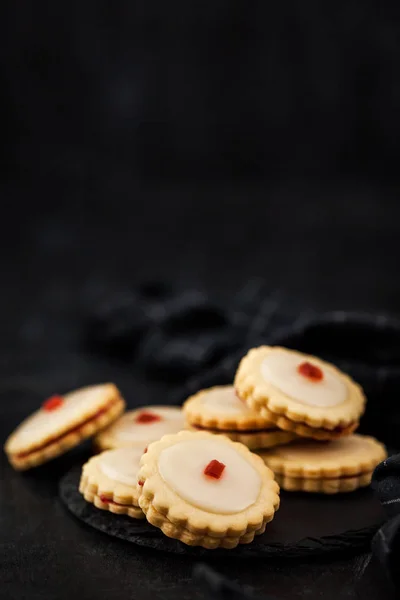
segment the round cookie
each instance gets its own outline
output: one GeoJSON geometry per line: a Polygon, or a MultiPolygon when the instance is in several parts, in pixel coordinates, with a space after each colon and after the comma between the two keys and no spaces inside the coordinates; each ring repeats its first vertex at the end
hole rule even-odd
{"type": "Polygon", "coordinates": [[[205,432],[182,431],[178,434],[164,436],[161,440],[150,445],[146,454],[142,456],[138,484],[140,489],[139,504],[149,522],[158,527],[168,536],[176,538],[189,545],[202,546],[206,548],[234,548],[240,543],[250,543],[254,536],[263,532],[267,523],[272,520],[279,505],[279,489],[271,470],[267,468],[262,459],[249,451],[244,445],[233,442],[224,436],[218,436],[205,432]]]}
{"type": "Polygon", "coordinates": [[[203,429],[186,423],[186,429],[192,431],[205,431],[217,435],[223,434],[231,440],[243,444],[251,450],[271,448],[280,445],[287,444],[300,437],[290,431],[285,431],[277,429],[269,431],[257,431],[251,432],[237,431],[223,431],[215,429],[203,429]]]}
{"type": "Polygon", "coordinates": [[[123,447],[138,447],[143,451],[149,444],[160,439],[163,435],[176,433],[184,429],[184,419],[182,411],[180,407],[172,406],[147,406],[126,412],[123,416],[106,429],[100,432],[95,439],[95,446],[101,450],[123,447]]]}
{"type": "Polygon", "coordinates": [[[276,424],[281,429],[293,432],[301,436],[322,440],[335,439],[351,433],[357,428],[360,418],[364,411],[366,401],[362,388],[348,376],[332,365],[318,358],[283,348],[263,346],[249,351],[240,363],[235,379],[235,388],[241,399],[245,400],[248,406],[276,424]]]}
{"type": "Polygon", "coordinates": [[[183,408],[186,419],[186,428],[192,430],[205,430],[215,434],[222,433],[234,441],[242,443],[251,449],[258,448],[267,448],[286,443],[298,438],[295,434],[277,429],[275,424],[250,408],[236,395],[235,387],[228,386],[217,386],[200,391],[185,402],[183,408]]]}
{"type": "Polygon", "coordinates": [[[236,395],[235,388],[229,384],[224,386],[217,386],[199,391],[194,395],[187,399],[183,406],[183,409],[187,422],[194,426],[210,429],[243,431],[252,430],[264,430],[275,429],[275,424],[250,408],[236,395]]]}
{"type": "Polygon", "coordinates": [[[42,464],[64,453],[68,450],[76,446],[82,441],[92,436],[118,418],[125,408],[125,403],[117,387],[112,383],[85,387],[61,396],[57,395],[50,398],[43,403],[41,408],[22,422],[6,441],[4,449],[12,466],[19,470],[25,470],[42,464]]]}
{"type": "Polygon", "coordinates": [[[97,508],[117,514],[125,514],[133,518],[144,518],[144,515],[138,504],[138,495],[137,476],[143,451],[138,448],[119,448],[106,451],[90,459],[83,467],[79,490],[87,502],[94,504],[97,508]]]}
{"type": "Polygon", "coordinates": [[[294,491],[317,492],[330,494],[340,492],[348,492],[369,485],[374,468],[388,455],[383,445],[372,437],[355,434],[337,440],[321,443],[303,440],[285,447],[281,447],[258,453],[264,461],[273,471],[278,482],[282,488],[288,491],[294,491]]]}

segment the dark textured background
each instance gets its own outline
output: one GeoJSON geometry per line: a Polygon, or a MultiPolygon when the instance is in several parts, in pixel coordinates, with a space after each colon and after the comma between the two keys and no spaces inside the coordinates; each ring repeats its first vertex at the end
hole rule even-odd
{"type": "MultiPolygon", "coordinates": [[[[80,342],[81,315],[104,290],[114,290],[151,278],[165,278],[186,287],[201,287],[228,301],[251,276],[261,276],[271,288],[281,287],[296,307],[400,311],[398,185],[400,64],[398,8],[395,2],[274,3],[216,2],[131,3],[123,2],[2,3],[0,70],[1,245],[0,428],[2,438],[47,395],[93,381],[114,379],[132,404],[160,401],[173,383],[147,381],[139,369],[87,353],[80,342]]],[[[69,457],[33,475],[15,475],[1,457],[0,506],[0,578],[3,598],[195,598],[189,560],[149,553],[110,539],[73,522],[55,497],[57,478],[74,460],[69,457]]],[[[221,564],[221,569],[243,584],[252,584],[260,595],[271,593],[280,598],[356,598],[367,557],[322,563],[221,564]]],[[[381,589],[376,570],[367,573],[362,598],[379,596],[381,589]]]]}

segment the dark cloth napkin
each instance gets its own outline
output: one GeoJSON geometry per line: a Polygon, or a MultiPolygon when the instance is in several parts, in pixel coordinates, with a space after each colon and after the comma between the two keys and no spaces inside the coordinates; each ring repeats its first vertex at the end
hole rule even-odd
{"type": "Polygon", "coordinates": [[[373,538],[372,547],[373,551],[383,566],[387,575],[391,580],[396,589],[400,591],[400,573],[399,569],[400,565],[400,454],[396,454],[383,461],[375,470],[373,475],[372,486],[375,490],[385,510],[388,519],[385,524],[381,527],[373,538]]]}
{"type": "Polygon", "coordinates": [[[319,356],[335,364],[363,385],[369,401],[366,413],[362,420],[361,430],[375,435],[391,446],[396,447],[400,425],[400,407],[397,398],[400,387],[400,318],[382,314],[375,315],[341,311],[323,313],[297,306],[290,298],[279,292],[269,293],[262,281],[252,280],[227,304],[220,304],[200,290],[178,290],[163,282],[147,283],[134,290],[109,293],[105,298],[91,306],[85,320],[84,335],[86,342],[97,351],[138,364],[152,377],[163,377],[176,384],[171,401],[179,402],[206,385],[232,382],[240,358],[253,346],[264,344],[282,345],[319,356]]]}
{"type": "MultiPolygon", "coordinates": [[[[262,281],[252,280],[227,304],[219,304],[201,290],[177,290],[162,282],[146,284],[134,291],[111,293],[86,316],[84,331],[85,342],[98,351],[130,361],[139,361],[145,371],[153,377],[161,376],[177,383],[172,400],[177,404],[202,387],[232,382],[239,361],[249,348],[262,344],[281,345],[319,356],[335,364],[349,374],[363,386],[368,398],[368,407],[361,424],[361,431],[374,435],[394,449],[399,447],[400,417],[400,319],[390,315],[339,311],[324,313],[299,307],[281,292],[268,293],[262,281]]],[[[393,582],[399,586],[399,578],[396,566],[400,559],[400,455],[393,456],[377,467],[373,480],[373,486],[387,512],[388,520],[375,536],[372,548],[393,582]]],[[[236,589],[230,597],[239,597],[236,589]]]]}
{"type": "MultiPolygon", "coordinates": [[[[215,571],[207,565],[202,563],[199,563],[195,565],[193,572],[194,578],[198,583],[206,598],[209,598],[215,600],[256,600],[256,597],[249,591],[233,583],[228,579],[215,571]]],[[[264,596],[264,600],[276,600],[271,596],[264,596]]]]}

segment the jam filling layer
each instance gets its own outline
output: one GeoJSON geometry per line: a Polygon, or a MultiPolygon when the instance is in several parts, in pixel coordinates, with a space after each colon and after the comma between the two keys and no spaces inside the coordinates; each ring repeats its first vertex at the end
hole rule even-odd
{"type": "Polygon", "coordinates": [[[98,496],[101,501],[102,502],[106,504],[110,504],[123,507],[130,507],[133,505],[122,504],[108,498],[104,495],[101,494],[98,496]]]}
{"type": "MultiPolygon", "coordinates": [[[[190,425],[192,427],[199,430],[212,432],[223,433],[229,433],[236,434],[241,433],[246,434],[267,433],[271,433],[279,431],[285,431],[278,428],[270,429],[256,429],[258,430],[250,429],[230,430],[224,429],[212,428],[208,428],[198,425],[190,425]]],[[[344,426],[338,426],[333,429],[319,428],[315,428],[316,430],[334,434],[337,433],[339,434],[345,432],[354,426],[354,422],[344,426]]]]}
{"type": "Polygon", "coordinates": [[[103,414],[109,411],[120,399],[117,399],[110,402],[103,408],[98,411],[85,420],[81,422],[76,426],[72,428],[68,429],[61,434],[48,439],[44,444],[38,445],[32,448],[28,451],[16,454],[16,458],[21,459],[26,457],[38,451],[40,451],[64,438],[66,436],[79,430],[86,425],[92,421],[97,419],[103,414]]]}
{"type": "Polygon", "coordinates": [[[197,430],[204,431],[221,433],[225,433],[240,434],[238,433],[248,434],[267,433],[271,432],[282,431],[277,428],[271,429],[236,429],[234,430],[213,428],[209,428],[198,425],[189,425],[197,430]]]}

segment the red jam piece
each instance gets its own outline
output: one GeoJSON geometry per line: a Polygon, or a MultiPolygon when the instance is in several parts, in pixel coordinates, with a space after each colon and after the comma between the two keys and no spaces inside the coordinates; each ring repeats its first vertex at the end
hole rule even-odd
{"type": "Polygon", "coordinates": [[[147,453],[148,447],[145,447],[143,454],[144,452],[144,454],[147,453]]]}
{"type": "Polygon", "coordinates": [[[222,463],[217,460],[213,459],[215,460],[210,461],[208,465],[206,467],[204,471],[204,474],[215,479],[220,479],[221,476],[225,468],[225,464],[222,463]]]}
{"type": "Polygon", "coordinates": [[[43,401],[42,408],[44,410],[50,412],[57,409],[63,405],[64,401],[61,395],[53,395],[44,402],[43,401]]]}
{"type": "Polygon", "coordinates": [[[315,382],[321,381],[323,378],[323,371],[319,367],[314,365],[307,361],[305,361],[299,365],[297,369],[300,374],[315,382]]]}
{"type": "Polygon", "coordinates": [[[145,424],[154,422],[162,420],[160,416],[154,413],[148,412],[150,411],[143,411],[136,417],[135,421],[136,423],[145,424]]]}
{"type": "Polygon", "coordinates": [[[140,480],[139,479],[138,484],[139,486],[143,486],[144,485],[144,481],[140,480]]]}
{"type": "Polygon", "coordinates": [[[102,502],[105,503],[110,503],[110,499],[108,498],[104,495],[100,495],[99,497],[102,502]]]}

